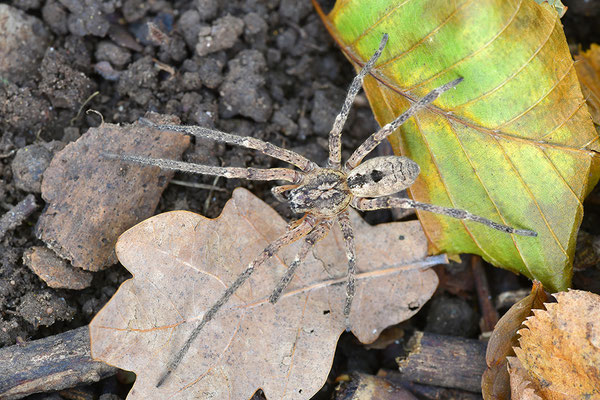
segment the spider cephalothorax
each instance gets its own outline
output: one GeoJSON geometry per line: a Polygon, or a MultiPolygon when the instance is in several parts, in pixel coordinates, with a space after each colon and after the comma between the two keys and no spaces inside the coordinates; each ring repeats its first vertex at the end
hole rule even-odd
{"type": "Polygon", "coordinates": [[[140,121],[158,129],[176,131],[257,150],[265,154],[296,166],[298,170],[286,168],[259,169],[253,168],[214,167],[170,160],[154,159],[132,155],[107,155],[108,157],[181,171],[235,178],[262,180],[287,181],[288,185],[273,188],[273,193],[279,200],[288,202],[294,212],[306,214],[302,218],[289,224],[287,231],[275,241],[267,246],[228,287],[216,303],[209,308],[195,327],[185,345],[172,359],[157,385],[161,385],[177,367],[204,326],[211,321],[216,313],[247,280],[257,267],[276,254],[281,247],[303,238],[304,242],[295,258],[269,298],[271,304],[277,301],[314,244],[328,233],[333,223],[337,222],[343,234],[348,261],[347,296],[344,312],[348,329],[350,328],[350,313],[355,290],[356,261],[353,230],[347,209],[351,206],[359,210],[372,210],[394,207],[419,209],[460,219],[474,221],[503,232],[527,236],[537,236],[534,231],[512,228],[462,210],[422,203],[409,199],[390,196],[412,185],[419,173],[419,166],[412,160],[399,156],[378,157],[362,162],[365,156],[416,112],[431,103],[441,94],[459,84],[462,77],[433,90],[423,98],[417,101],[404,113],[367,138],[354,152],[345,163],[341,163],[341,133],[351,106],[364,78],[370,71],[381,54],[388,38],[385,34],[379,48],[352,82],[344,103],[329,135],[329,159],[327,168],[322,168],[301,155],[251,137],[242,137],[197,126],[156,125],[146,120],[140,121]]]}

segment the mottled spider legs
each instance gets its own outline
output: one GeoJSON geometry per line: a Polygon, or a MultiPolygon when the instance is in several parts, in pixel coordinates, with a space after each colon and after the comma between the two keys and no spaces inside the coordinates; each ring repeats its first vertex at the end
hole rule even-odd
{"type": "Polygon", "coordinates": [[[264,154],[291,164],[306,172],[315,169],[317,165],[305,157],[294,152],[274,145],[270,143],[251,137],[244,137],[219,131],[198,126],[168,125],[156,124],[145,118],[140,118],[139,122],[144,125],[147,125],[159,130],[172,131],[189,134],[202,139],[208,139],[235,145],[259,151],[264,154]]]}
{"type": "Polygon", "coordinates": [[[384,34],[378,49],[372,56],[353,80],[348,91],[340,112],[336,117],[329,135],[329,160],[328,164],[329,168],[339,168],[341,163],[341,135],[343,127],[346,121],[355,98],[362,86],[365,76],[369,73],[380,56],[388,40],[388,35],[384,34]]]}
{"type": "Polygon", "coordinates": [[[320,222],[305,238],[301,248],[297,254],[294,260],[290,265],[286,273],[281,279],[269,298],[269,301],[274,305],[279,299],[283,291],[288,285],[294,276],[296,270],[304,260],[315,243],[327,235],[332,225],[332,219],[327,219],[320,222]]]}
{"type": "Polygon", "coordinates": [[[346,330],[350,331],[351,327],[350,322],[350,316],[351,308],[356,289],[355,286],[356,264],[356,257],[354,235],[352,225],[350,221],[348,211],[345,211],[338,216],[338,220],[344,240],[346,249],[346,254],[348,261],[347,286],[346,293],[347,293],[344,311],[346,330]]]}
{"type": "Polygon", "coordinates": [[[438,214],[449,216],[456,219],[474,221],[485,225],[489,227],[508,234],[515,234],[523,236],[537,237],[537,232],[523,229],[517,229],[497,223],[488,219],[473,214],[461,209],[449,208],[415,201],[407,198],[387,197],[380,197],[378,198],[358,198],[353,201],[353,207],[363,211],[391,208],[411,208],[418,209],[438,214]]]}
{"type": "Polygon", "coordinates": [[[457,86],[464,79],[461,77],[431,91],[424,97],[413,104],[410,108],[395,119],[374,133],[368,138],[358,147],[347,161],[344,169],[347,171],[351,170],[360,164],[366,155],[367,155],[380,143],[411,117],[418,111],[434,101],[443,93],[457,86]]]}
{"type": "Polygon", "coordinates": [[[209,166],[165,159],[160,159],[144,157],[132,155],[120,155],[109,153],[103,153],[105,157],[111,159],[117,159],[134,163],[158,167],[162,169],[191,173],[226,177],[227,178],[240,178],[252,180],[264,180],[268,181],[279,180],[295,183],[301,182],[303,175],[299,172],[291,169],[283,168],[273,168],[269,169],[249,168],[223,167],[209,166]]]}

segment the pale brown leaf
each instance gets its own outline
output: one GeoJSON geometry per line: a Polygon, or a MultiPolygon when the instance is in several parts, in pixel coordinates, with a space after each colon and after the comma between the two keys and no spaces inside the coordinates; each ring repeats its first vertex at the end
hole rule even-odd
{"type": "MultiPolygon", "coordinates": [[[[345,328],[343,312],[347,263],[342,235],[337,228],[316,245],[277,304],[271,305],[267,298],[298,250],[299,242],[283,248],[276,257],[263,264],[204,328],[179,366],[166,383],[157,389],[156,384],[166,365],[187,339],[203,314],[234,279],[265,246],[284,232],[286,224],[277,213],[245,189],[237,189],[218,219],[209,219],[193,213],[181,211],[161,214],[139,224],[122,235],[117,244],[117,256],[135,277],[123,284],[113,298],[90,324],[93,358],[137,373],[137,380],[127,399],[223,399],[248,399],[260,387],[269,399],[308,399],[322,387],[330,369],[338,338],[345,328]]],[[[373,342],[385,327],[409,318],[430,298],[437,285],[437,276],[426,267],[439,260],[427,258],[427,241],[417,221],[369,226],[353,211],[351,218],[355,228],[358,273],[357,292],[350,317],[354,334],[363,342],[373,342]]]]}
{"type": "MultiPolygon", "coordinates": [[[[161,158],[178,159],[189,144],[189,138],[173,132],[161,132],[145,126],[133,125],[123,127],[112,124],[104,124],[97,128],[91,128],[75,142],[68,145],[54,157],[44,174],[42,185],[42,196],[48,204],[38,221],[35,234],[63,258],[71,261],[73,266],[92,271],[97,271],[115,263],[114,245],[119,235],[125,230],[153,214],[162,192],[166,187],[174,172],[117,162],[102,157],[103,152],[137,154],[161,158]]],[[[170,122],[163,117],[155,122],[170,122]]]]}
{"type": "Polygon", "coordinates": [[[584,291],[572,290],[568,292],[561,292],[554,295],[558,302],[545,304],[546,310],[534,310],[534,316],[528,318],[524,324],[528,327],[518,331],[520,347],[514,347],[516,355],[532,381],[539,388],[537,392],[543,400],[564,399],[591,399],[600,398],[600,296],[584,291]]]}
{"type": "Polygon", "coordinates": [[[547,297],[540,282],[534,281],[531,293],[527,296],[512,306],[503,316],[496,325],[488,343],[486,354],[486,363],[488,367],[482,377],[482,394],[485,400],[510,400],[511,389],[507,367],[507,356],[514,356],[513,347],[518,345],[518,341],[517,332],[522,325],[526,318],[533,314],[533,309],[538,309],[543,308],[543,304],[547,297]]]}
{"type": "Polygon", "coordinates": [[[508,367],[508,372],[510,376],[510,391],[508,399],[515,400],[543,400],[540,396],[536,394],[536,389],[529,376],[517,357],[507,357],[508,367]]]}

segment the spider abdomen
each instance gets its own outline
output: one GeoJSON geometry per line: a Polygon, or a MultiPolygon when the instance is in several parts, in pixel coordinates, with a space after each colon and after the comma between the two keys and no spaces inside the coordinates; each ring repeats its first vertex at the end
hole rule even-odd
{"type": "Polygon", "coordinates": [[[418,164],[407,157],[399,156],[384,156],[373,158],[362,163],[348,173],[347,182],[349,189],[354,196],[361,197],[379,197],[393,194],[411,186],[413,184],[420,172],[418,164]]]}
{"type": "Polygon", "coordinates": [[[296,188],[290,190],[288,198],[292,211],[299,213],[309,213],[321,217],[329,217],[334,216],[346,209],[352,200],[352,196],[347,184],[346,176],[342,171],[331,169],[319,168],[306,176],[302,184],[296,188]]]}

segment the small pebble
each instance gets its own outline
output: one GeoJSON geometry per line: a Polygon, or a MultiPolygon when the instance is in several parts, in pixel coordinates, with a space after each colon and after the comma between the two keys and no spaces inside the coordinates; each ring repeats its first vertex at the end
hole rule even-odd
{"type": "Polygon", "coordinates": [[[96,49],[95,56],[98,61],[108,61],[113,65],[117,67],[122,67],[127,64],[131,60],[131,56],[130,52],[126,49],[117,45],[110,41],[103,41],[98,44],[96,49]]]}
{"type": "Polygon", "coordinates": [[[15,184],[17,188],[26,192],[41,193],[41,188],[42,176],[44,172],[49,165],[52,158],[52,150],[47,146],[40,144],[32,144],[18,150],[13,160],[11,165],[13,173],[15,184]]]}
{"type": "Polygon", "coordinates": [[[426,324],[425,331],[435,333],[446,335],[466,337],[472,337],[478,332],[478,316],[470,305],[463,298],[442,295],[433,298],[426,319],[426,324]]]}

